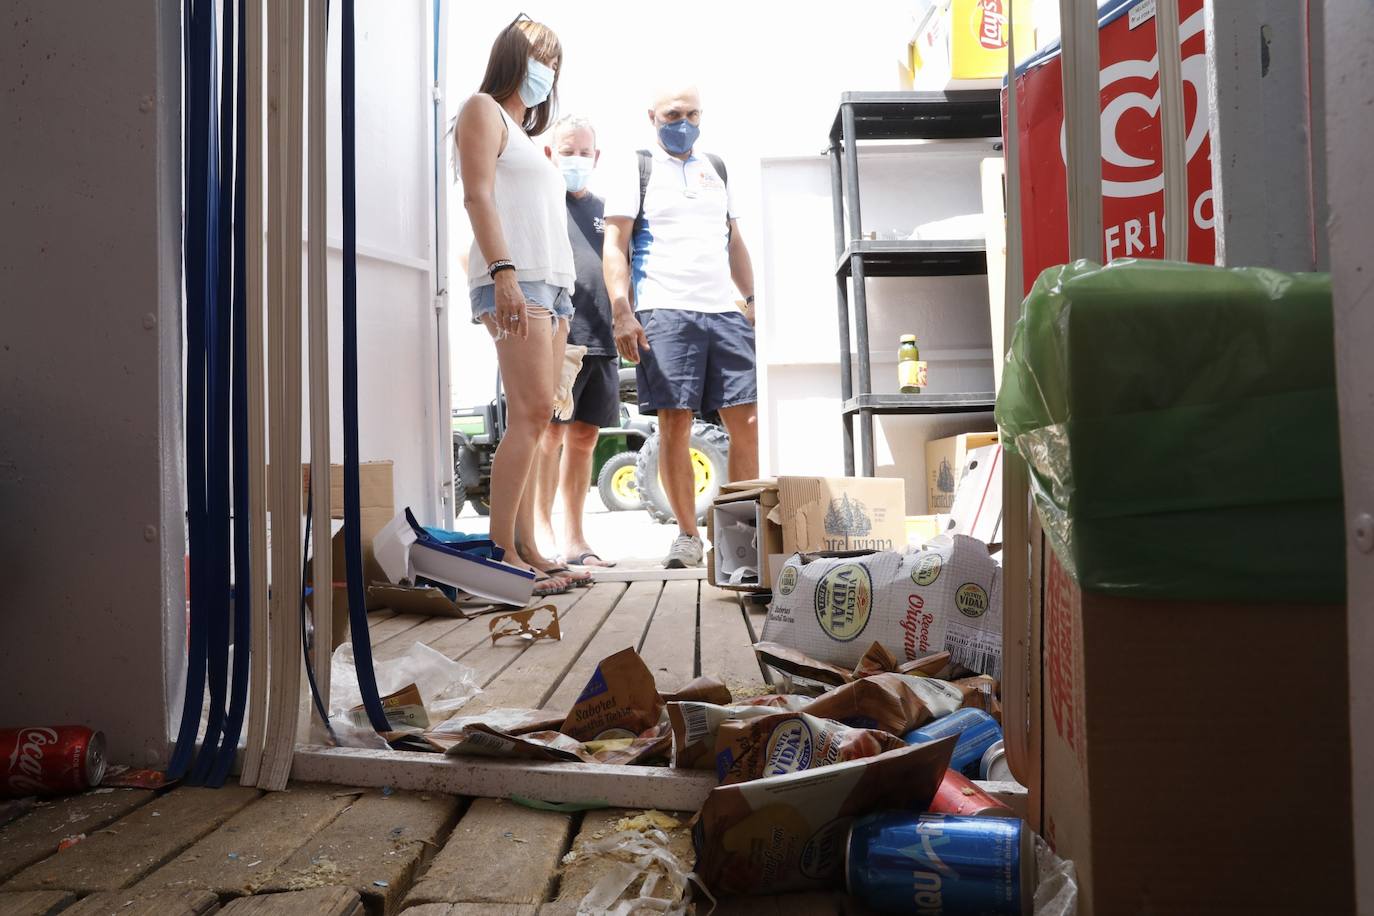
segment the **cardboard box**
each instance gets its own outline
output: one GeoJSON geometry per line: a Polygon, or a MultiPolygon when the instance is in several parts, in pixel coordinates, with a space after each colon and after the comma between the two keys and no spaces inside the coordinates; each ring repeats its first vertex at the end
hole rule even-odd
{"type": "Polygon", "coordinates": [[[1039,547],[1042,614],[1034,631],[1042,658],[1031,680],[1031,729],[1039,729],[1039,773],[1017,774],[1029,780],[1032,825],[1077,868],[1080,913],[1339,913],[1354,912],[1345,608],[1339,605],[1193,603],[1123,598],[1082,592],[1050,550],[1039,547]],[[1287,876],[1321,875],[1286,893],[1276,888],[1276,866],[1287,876]],[[1274,841],[1282,842],[1282,855],[1275,860],[1274,841]]]}
{"type": "Polygon", "coordinates": [[[1023,56],[1034,48],[1034,25],[1031,0],[942,0],[928,14],[909,46],[912,87],[917,90],[938,91],[955,88],[999,88],[1007,71],[1007,11],[1014,3],[1015,44],[1023,56]]]}
{"type": "Polygon", "coordinates": [[[713,586],[742,590],[766,590],[776,575],[773,557],[785,558],[797,552],[904,549],[906,544],[905,483],[901,478],[851,478],[781,477],[774,480],[744,481],[725,485],[708,514],[708,535],[713,547],[708,556],[708,573],[713,586]],[[755,567],[758,577],[731,584],[729,572],[742,566],[755,567]],[[738,525],[749,526],[751,518],[757,543],[748,544],[749,534],[738,525]]]}
{"type": "Polygon", "coordinates": [[[974,432],[941,439],[928,441],[925,446],[927,481],[927,514],[946,514],[951,512],[961,475],[967,464],[968,452],[998,442],[998,432],[974,432]]]}
{"type": "MultiPolygon", "coordinates": [[[[388,460],[359,463],[360,522],[365,586],[375,582],[386,582],[386,578],[372,552],[372,539],[394,517],[393,462],[388,460]]],[[[348,606],[343,528],[339,528],[331,537],[333,590],[332,600],[333,641],[335,647],[348,639],[348,606]]],[[[330,518],[343,519],[343,465],[330,464],[330,518]]],[[[311,474],[309,463],[302,466],[302,506],[303,510],[311,474]]],[[[305,584],[313,586],[313,562],[307,569],[305,584]]],[[[368,598],[369,611],[374,609],[375,599],[368,598]]]]}
{"type": "Polygon", "coordinates": [[[727,484],[708,512],[708,537],[712,545],[707,557],[709,582],[717,587],[745,591],[768,590],[782,564],[773,559],[782,553],[782,528],[771,515],[778,505],[778,491],[773,481],[748,481],[735,484],[727,484]],[[753,568],[753,574],[732,582],[733,573],[742,568],[753,568]]]}

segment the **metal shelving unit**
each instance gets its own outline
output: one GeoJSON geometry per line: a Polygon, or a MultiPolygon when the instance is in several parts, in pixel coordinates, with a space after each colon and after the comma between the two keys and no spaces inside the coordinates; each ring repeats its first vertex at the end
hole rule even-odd
{"type": "Polygon", "coordinates": [[[995,89],[946,92],[844,92],[829,136],[838,304],[844,460],[847,475],[855,474],[854,419],[858,417],[863,476],[874,475],[873,417],[880,414],[924,415],[991,411],[995,399],[992,392],[925,394],[874,394],[872,388],[866,285],[867,276],[892,277],[958,276],[987,273],[984,242],[977,240],[862,240],[857,143],[866,140],[953,140],[1001,137],[1000,93],[995,89]],[[851,358],[848,279],[852,277],[854,290],[854,333],[858,375],[856,392],[851,358]]]}

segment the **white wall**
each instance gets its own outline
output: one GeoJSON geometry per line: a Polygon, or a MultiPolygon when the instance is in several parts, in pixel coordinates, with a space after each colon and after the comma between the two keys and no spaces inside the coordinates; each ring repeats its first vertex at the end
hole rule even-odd
{"type": "MultiPolygon", "coordinates": [[[[431,177],[432,50],[429,44],[431,5],[420,0],[399,4],[357,4],[356,101],[359,388],[360,460],[393,459],[396,507],[411,506],[422,520],[436,521],[440,477],[444,472],[435,456],[449,426],[438,405],[437,330],[431,271],[432,252],[431,177]]],[[[339,88],[340,6],[332,3],[328,71],[328,108],[329,268],[332,460],[342,462],[342,227],[339,88]]],[[[303,455],[309,456],[309,426],[302,430],[303,455]]],[[[308,383],[308,364],[303,351],[302,367],[308,383]]]]}
{"type": "MultiPolygon", "coordinates": [[[[761,317],[759,331],[762,470],[767,474],[843,474],[837,304],[829,164],[824,156],[764,161],[763,168],[763,280],[769,302],[783,304],[761,317]]],[[[867,281],[873,388],[878,393],[897,392],[897,343],[901,333],[916,333],[929,368],[931,392],[992,391],[992,358],[986,277],[978,276],[944,278],[874,278],[867,281]]],[[[981,210],[978,170],[989,144],[962,144],[954,151],[872,151],[861,153],[860,172],[864,230],[912,229],[920,223],[981,210]]],[[[881,475],[907,478],[907,513],[925,513],[924,441],[966,431],[994,428],[989,414],[948,417],[879,417],[875,425],[875,471],[881,475]]],[[[854,348],[851,288],[851,353],[854,348]]]]}
{"type": "Polygon", "coordinates": [[[167,690],[176,682],[180,638],[182,528],[179,419],[180,349],[180,58],[178,5],[148,1],[113,4],[58,4],[12,0],[5,5],[0,74],[5,93],[0,123],[0,315],[0,515],[0,563],[5,585],[0,661],[0,723],[7,725],[81,723],[104,731],[115,762],[157,764],[168,750],[167,690]]]}

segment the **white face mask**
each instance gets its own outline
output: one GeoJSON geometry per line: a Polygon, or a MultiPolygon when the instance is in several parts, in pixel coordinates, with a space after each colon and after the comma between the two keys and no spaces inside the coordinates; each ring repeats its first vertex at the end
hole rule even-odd
{"type": "Polygon", "coordinates": [[[572,193],[577,193],[585,189],[595,165],[594,157],[576,156],[566,157],[559,155],[556,160],[563,175],[568,191],[572,193]]]}

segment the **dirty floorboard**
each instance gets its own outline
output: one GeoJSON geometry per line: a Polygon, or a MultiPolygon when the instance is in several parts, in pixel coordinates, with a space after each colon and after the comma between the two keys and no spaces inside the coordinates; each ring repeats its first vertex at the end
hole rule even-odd
{"type": "MultiPolygon", "coordinates": [[[[283,794],[232,787],[214,790],[181,787],[159,794],[141,790],[104,790],[42,803],[0,829],[0,915],[37,913],[102,914],[302,914],[306,916],[407,913],[416,916],[539,916],[576,913],[579,901],[611,867],[611,861],[582,852],[585,845],[613,832],[618,819],[638,813],[617,809],[563,814],[526,808],[511,801],[293,782],[283,794]],[[84,838],[59,853],[61,840],[84,834],[84,838]]],[[[600,659],[629,646],[640,651],[665,693],[701,674],[717,676],[740,698],[769,690],[748,646],[762,618],[732,593],[695,580],[604,583],[552,599],[561,614],[561,641],[491,643],[487,617],[461,620],[381,613],[372,615],[377,657],[395,658],[420,641],[472,668],[484,690],[464,711],[516,706],[561,711],[571,706],[600,659]]],[[[716,913],[858,914],[863,911],[843,895],[811,894],[726,901],[716,913]]],[[[681,827],[669,832],[673,850],[689,868],[694,860],[684,811],[681,827]]]]}

